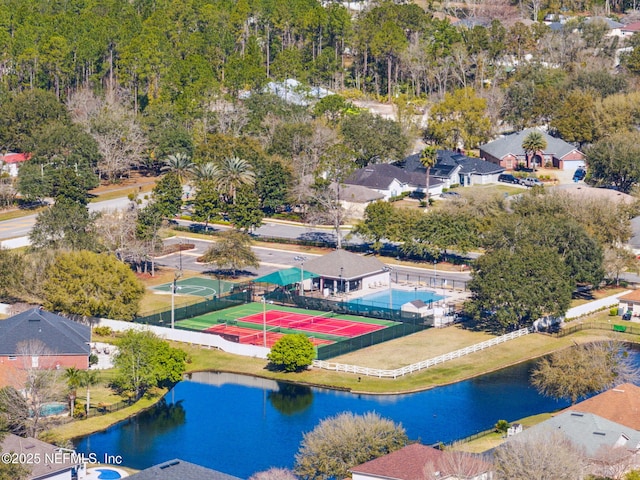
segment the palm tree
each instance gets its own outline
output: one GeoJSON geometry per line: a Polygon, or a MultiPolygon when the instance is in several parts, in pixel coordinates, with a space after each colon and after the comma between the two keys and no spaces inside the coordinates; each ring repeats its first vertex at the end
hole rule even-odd
{"type": "Polygon", "coordinates": [[[224,159],[219,167],[219,173],[215,180],[219,189],[227,193],[231,198],[233,203],[235,203],[237,188],[243,185],[253,185],[255,182],[255,173],[251,165],[248,161],[235,157],[230,157],[224,159]]]}
{"type": "Polygon", "coordinates": [[[164,166],[160,169],[163,171],[175,172],[181,184],[189,177],[194,165],[190,157],[184,153],[177,153],[167,156],[164,160],[164,166]]]}
{"type": "MultiPolygon", "coordinates": [[[[522,147],[525,152],[526,159],[528,164],[535,157],[536,152],[543,151],[547,148],[547,143],[543,135],[540,131],[534,130],[529,133],[525,137],[522,142],[522,147]]],[[[532,169],[535,171],[535,162],[532,169]]]]}
{"type": "Polygon", "coordinates": [[[201,163],[193,165],[191,169],[191,173],[194,178],[196,182],[203,181],[210,181],[215,180],[220,177],[220,169],[215,163],[211,162],[201,163]]]}
{"type": "Polygon", "coordinates": [[[65,370],[65,374],[64,374],[66,381],[68,390],[68,394],[70,410],[70,416],[73,416],[74,411],[77,388],[81,386],[81,378],[83,372],[75,367],[70,367],[65,370]]]}
{"type": "Polygon", "coordinates": [[[427,146],[420,152],[420,161],[422,165],[426,168],[426,190],[425,188],[426,197],[425,195],[427,209],[429,205],[429,200],[430,174],[430,170],[437,162],[437,152],[438,150],[436,146],[427,146]]]}
{"type": "Polygon", "coordinates": [[[86,413],[87,417],[89,416],[90,402],[90,386],[96,385],[99,380],[98,371],[87,370],[82,372],[80,386],[86,387],[86,413]]]}

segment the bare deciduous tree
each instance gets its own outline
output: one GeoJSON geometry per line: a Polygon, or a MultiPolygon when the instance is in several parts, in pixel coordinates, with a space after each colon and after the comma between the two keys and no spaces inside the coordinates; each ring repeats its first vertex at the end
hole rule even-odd
{"type": "Polygon", "coordinates": [[[484,473],[491,471],[492,467],[490,463],[485,460],[481,456],[458,450],[455,450],[455,445],[444,451],[436,463],[428,463],[423,470],[425,480],[439,480],[448,475],[452,478],[475,478],[484,473]]]}
{"type": "Polygon", "coordinates": [[[636,464],[636,457],[635,452],[626,447],[602,446],[590,460],[589,458],[590,472],[599,478],[606,478],[616,480],[622,480],[627,472],[633,468],[636,464]]]}
{"type": "Polygon", "coordinates": [[[249,477],[249,480],[296,480],[297,478],[294,473],[290,470],[282,468],[274,468],[261,472],[256,473],[249,477]]]}
{"type": "Polygon", "coordinates": [[[17,359],[14,367],[8,371],[10,385],[22,393],[25,403],[12,401],[7,397],[9,389],[0,390],[0,394],[4,397],[0,401],[11,417],[24,417],[23,406],[27,408],[28,414],[24,421],[27,435],[35,438],[42,427],[42,420],[44,416],[43,408],[46,404],[56,401],[64,401],[64,382],[62,378],[62,373],[54,362],[53,357],[53,352],[47,348],[43,342],[37,339],[33,339],[18,343],[16,354],[17,359]]]}
{"type": "Polygon", "coordinates": [[[111,182],[115,181],[133,167],[138,165],[142,159],[147,147],[146,139],[135,117],[135,113],[124,106],[124,93],[110,89],[104,98],[97,97],[88,89],[83,89],[71,97],[68,104],[73,120],[84,127],[91,134],[98,144],[102,159],[98,163],[99,174],[111,182]]]}
{"type": "Polygon", "coordinates": [[[515,437],[496,449],[494,455],[495,480],[536,480],[543,479],[566,480],[581,480],[585,473],[585,460],[581,450],[563,434],[559,432],[552,432],[545,434],[533,435],[522,438],[515,437]]]}
{"type": "Polygon", "coordinates": [[[568,398],[574,405],[581,396],[602,391],[624,383],[636,383],[639,373],[622,342],[611,340],[580,345],[556,352],[540,360],[531,375],[531,382],[540,393],[555,398],[568,398]]]}

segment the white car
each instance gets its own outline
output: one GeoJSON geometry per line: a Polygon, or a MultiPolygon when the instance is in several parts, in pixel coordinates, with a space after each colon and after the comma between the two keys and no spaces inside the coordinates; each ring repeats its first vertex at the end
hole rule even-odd
{"type": "Polygon", "coordinates": [[[529,187],[539,186],[543,186],[543,184],[539,179],[532,177],[529,177],[521,179],[521,184],[526,186],[529,187]]]}

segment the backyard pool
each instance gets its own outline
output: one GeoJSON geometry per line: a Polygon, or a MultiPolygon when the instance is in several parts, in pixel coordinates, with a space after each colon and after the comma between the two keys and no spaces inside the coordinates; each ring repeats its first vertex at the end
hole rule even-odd
{"type": "Polygon", "coordinates": [[[407,290],[391,289],[387,289],[382,291],[370,294],[364,296],[350,301],[349,304],[356,306],[364,305],[367,306],[389,308],[390,303],[396,311],[404,304],[416,300],[421,300],[427,305],[445,298],[445,296],[437,294],[430,290],[420,289],[407,290]]]}
{"type": "Polygon", "coordinates": [[[49,403],[45,404],[40,408],[40,412],[42,416],[46,416],[59,415],[64,413],[69,409],[65,403],[55,402],[53,403],[49,403]]]}

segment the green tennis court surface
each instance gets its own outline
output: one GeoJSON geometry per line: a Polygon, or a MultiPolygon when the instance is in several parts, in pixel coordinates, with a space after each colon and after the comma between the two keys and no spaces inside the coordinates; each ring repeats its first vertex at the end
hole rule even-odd
{"type": "MultiPolygon", "coordinates": [[[[192,295],[211,298],[215,295],[218,295],[230,292],[235,283],[231,282],[203,277],[192,277],[183,279],[177,281],[177,294],[192,295]]],[[[171,292],[172,282],[154,287],[152,289],[161,292],[171,292]]]]}

